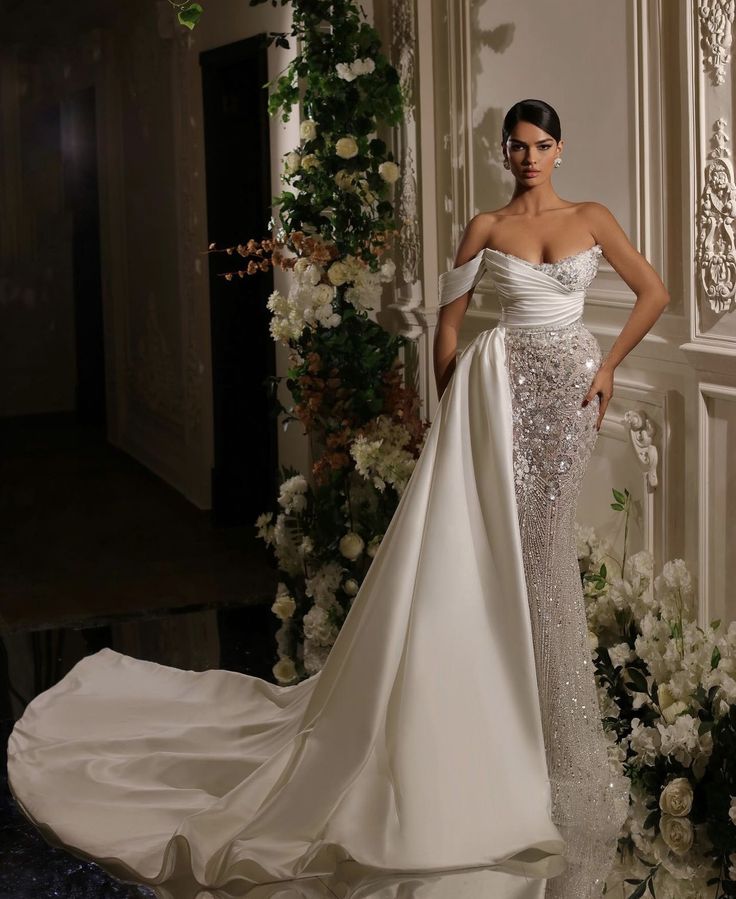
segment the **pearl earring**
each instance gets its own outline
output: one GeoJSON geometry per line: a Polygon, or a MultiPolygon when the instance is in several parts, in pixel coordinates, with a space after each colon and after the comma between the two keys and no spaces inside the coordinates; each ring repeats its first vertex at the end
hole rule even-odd
{"type": "Polygon", "coordinates": [[[554,162],[554,167],[559,168],[562,163],[562,161],[561,157],[557,157],[554,162]]]}
{"type": "Polygon", "coordinates": [[[509,169],[510,169],[510,163],[508,159],[504,159],[503,164],[504,168],[509,169]]]}

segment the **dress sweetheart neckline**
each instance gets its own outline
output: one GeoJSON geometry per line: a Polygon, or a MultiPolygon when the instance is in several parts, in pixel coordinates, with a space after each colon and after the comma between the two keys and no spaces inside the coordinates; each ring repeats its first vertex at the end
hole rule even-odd
{"type": "Polygon", "coordinates": [[[571,254],[553,262],[546,262],[534,263],[521,257],[489,247],[484,247],[479,253],[489,252],[498,254],[513,259],[533,268],[537,268],[541,266],[553,266],[581,256],[598,248],[602,249],[602,245],[597,243],[592,246],[576,253],[571,254]]]}

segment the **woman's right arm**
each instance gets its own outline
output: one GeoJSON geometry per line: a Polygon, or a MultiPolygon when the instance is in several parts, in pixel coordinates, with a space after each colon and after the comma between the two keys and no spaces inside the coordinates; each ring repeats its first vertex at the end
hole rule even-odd
{"type": "MultiPolygon", "coordinates": [[[[455,370],[459,329],[473,292],[471,290],[440,307],[437,326],[435,331],[433,351],[434,369],[438,397],[441,398],[455,370]]],[[[489,218],[487,214],[478,214],[469,221],[465,229],[457,250],[454,262],[455,268],[467,262],[479,253],[487,244],[489,218]]]]}

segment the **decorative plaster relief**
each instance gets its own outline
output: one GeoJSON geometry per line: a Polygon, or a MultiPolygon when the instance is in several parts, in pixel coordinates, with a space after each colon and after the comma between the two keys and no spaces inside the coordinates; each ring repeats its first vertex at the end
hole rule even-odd
{"type": "Polygon", "coordinates": [[[711,76],[713,84],[717,86],[725,81],[726,67],[731,58],[729,50],[731,44],[735,5],[734,0],[698,0],[697,7],[700,22],[701,44],[703,55],[703,67],[711,76]]]}
{"type": "Polygon", "coordinates": [[[658,485],[657,467],[659,456],[658,450],[653,441],[656,430],[656,426],[648,416],[642,410],[628,410],[624,415],[624,419],[629,428],[630,439],[641,468],[644,474],[649,489],[655,489],[658,485]]]}
{"type": "Polygon", "coordinates": [[[699,272],[699,281],[713,311],[720,313],[730,311],[734,305],[736,282],[736,238],[734,234],[734,219],[736,215],[736,186],[734,180],[733,164],[728,144],[729,138],[727,124],[722,117],[715,123],[711,140],[712,148],[708,155],[703,188],[700,199],[698,215],[696,255],[695,259],[699,272]]]}

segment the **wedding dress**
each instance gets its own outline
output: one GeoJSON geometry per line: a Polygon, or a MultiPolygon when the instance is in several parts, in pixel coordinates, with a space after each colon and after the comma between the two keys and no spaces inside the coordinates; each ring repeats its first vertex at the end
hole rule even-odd
{"type": "Polygon", "coordinates": [[[577,899],[598,895],[628,806],[627,779],[612,772],[599,716],[575,546],[574,515],[580,483],[596,439],[597,401],[580,406],[600,361],[600,347],[581,321],[586,289],[596,274],[599,245],[557,262],[537,264],[488,248],[439,279],[442,305],[471,290],[488,274],[502,305],[498,326],[481,332],[460,354],[409,482],[326,663],[318,674],[289,687],[226,670],[188,671],[142,661],[106,648],[81,660],[60,682],[30,702],[7,744],[9,784],[20,808],[50,841],[97,862],[121,880],[155,885],[161,897],[245,892],[255,885],[331,873],[343,863],[381,872],[436,872],[485,867],[547,880],[545,895],[577,899]]]}

